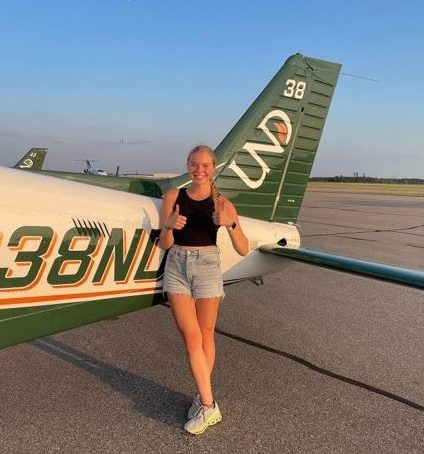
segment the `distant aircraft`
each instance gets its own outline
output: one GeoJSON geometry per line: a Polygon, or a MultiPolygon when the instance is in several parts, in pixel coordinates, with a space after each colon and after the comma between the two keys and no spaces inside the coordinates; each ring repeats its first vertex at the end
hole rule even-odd
{"type": "MultiPolygon", "coordinates": [[[[14,169],[0,168],[0,190],[3,195],[0,234],[0,348],[146,307],[164,300],[162,285],[165,254],[158,246],[161,197],[171,187],[186,187],[190,182],[188,174],[166,179],[155,179],[108,176],[101,178],[91,175],[62,172],[19,172],[14,169]]],[[[216,149],[217,167],[215,182],[222,192],[233,201],[240,216],[240,222],[249,240],[249,254],[242,258],[233,250],[226,229],[219,229],[218,236],[223,276],[225,284],[246,280],[260,281],[262,276],[289,266],[294,259],[424,289],[424,273],[417,271],[301,248],[296,222],[331,101],[341,68],[339,64],[295,54],[290,57],[216,149]]]]}
{"type": "Polygon", "coordinates": [[[78,160],[86,162],[87,166],[84,170],[85,175],[86,174],[100,176],[107,176],[108,174],[107,172],[99,168],[94,168],[91,166],[91,162],[95,162],[92,160],[84,159],[86,160],[78,160]]]}
{"type": "Polygon", "coordinates": [[[47,153],[48,148],[31,148],[13,167],[18,169],[29,170],[38,170],[42,169],[45,157],[47,153]]]}

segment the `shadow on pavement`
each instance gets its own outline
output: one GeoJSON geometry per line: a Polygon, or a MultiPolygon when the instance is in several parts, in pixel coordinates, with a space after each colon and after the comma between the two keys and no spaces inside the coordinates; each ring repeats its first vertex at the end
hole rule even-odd
{"type": "Polygon", "coordinates": [[[171,426],[181,428],[185,420],[186,414],[191,398],[183,394],[147,379],[138,376],[94,358],[52,338],[46,338],[32,341],[30,345],[90,373],[134,402],[134,410],[142,413],[147,417],[171,426]]]}

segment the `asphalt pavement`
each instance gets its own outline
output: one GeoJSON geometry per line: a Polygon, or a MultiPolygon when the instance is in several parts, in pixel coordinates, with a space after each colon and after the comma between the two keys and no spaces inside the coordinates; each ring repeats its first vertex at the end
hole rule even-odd
{"type": "MultiPolygon", "coordinates": [[[[181,429],[194,391],[181,341],[167,306],[158,306],[9,348],[0,351],[0,453],[57,453],[336,453],[424,453],[424,295],[423,291],[294,262],[286,271],[265,277],[262,288],[248,282],[228,286],[219,317],[216,339],[218,356],[214,376],[215,395],[223,415],[223,421],[196,438],[181,429]]],[[[424,198],[308,192],[299,218],[302,246],[424,270],[424,198]]]]}

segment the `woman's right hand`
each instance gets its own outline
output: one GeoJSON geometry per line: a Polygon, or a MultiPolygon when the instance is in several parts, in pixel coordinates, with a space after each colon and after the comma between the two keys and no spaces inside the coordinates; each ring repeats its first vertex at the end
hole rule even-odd
{"type": "Polygon", "coordinates": [[[176,204],[175,209],[173,213],[168,219],[166,223],[166,226],[176,230],[181,230],[185,225],[188,219],[184,216],[179,214],[180,209],[178,204],[176,204]]]}

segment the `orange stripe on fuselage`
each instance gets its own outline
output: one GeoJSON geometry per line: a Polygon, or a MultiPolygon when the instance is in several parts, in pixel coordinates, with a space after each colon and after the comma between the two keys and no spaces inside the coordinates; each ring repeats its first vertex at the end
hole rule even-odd
{"type": "Polygon", "coordinates": [[[60,301],[68,299],[78,299],[82,298],[86,299],[92,297],[108,296],[121,295],[135,293],[143,293],[157,291],[159,291],[163,288],[152,287],[145,289],[133,289],[123,290],[109,291],[86,293],[67,294],[61,295],[51,295],[28,297],[12,298],[0,301],[0,305],[13,304],[24,304],[42,302],[51,302],[60,301]]]}

